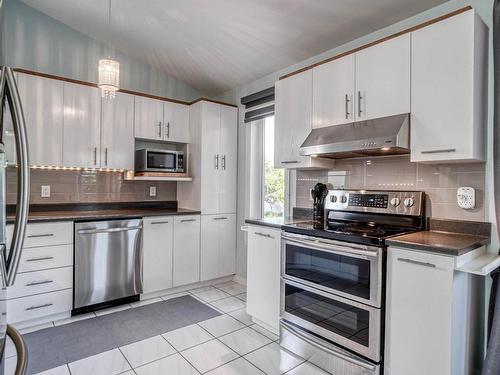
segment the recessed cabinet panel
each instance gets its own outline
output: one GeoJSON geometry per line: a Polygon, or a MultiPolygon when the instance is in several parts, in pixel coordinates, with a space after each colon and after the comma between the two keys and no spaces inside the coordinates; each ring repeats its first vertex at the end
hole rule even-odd
{"type": "Polygon", "coordinates": [[[222,168],[222,158],[219,151],[220,150],[221,106],[217,104],[208,102],[202,103],[201,115],[202,119],[201,126],[201,185],[201,210],[203,214],[215,214],[219,212],[220,186],[220,175],[222,168]]]}
{"type": "Polygon", "coordinates": [[[106,168],[134,170],[134,96],[118,92],[113,100],[106,99],[102,99],[101,147],[100,152],[101,167],[106,168]]]}
{"type": "Polygon", "coordinates": [[[279,330],[280,296],[280,253],[281,235],[280,231],[261,227],[250,227],[248,233],[247,264],[247,313],[253,317],[272,327],[277,331],[279,330]]]}
{"type": "Polygon", "coordinates": [[[317,128],[328,126],[348,123],[354,121],[355,60],[354,53],[313,68],[313,104],[312,127],[317,128]]]}
{"type": "Polygon", "coordinates": [[[29,153],[29,159],[30,165],[56,166],[63,166],[63,82],[58,80],[50,79],[26,74],[18,73],[17,78],[17,83],[26,122],[27,130],[29,153]]]}
{"type": "Polygon", "coordinates": [[[64,121],[63,144],[63,166],[71,167],[100,168],[100,154],[99,150],[100,142],[100,136],[101,98],[99,90],[93,87],[64,82],[64,104],[63,113],[64,121]]]}
{"type": "Polygon", "coordinates": [[[163,101],[155,99],[139,96],[135,96],[135,137],[137,138],[155,140],[164,140],[163,108],[163,101]]]}
{"type": "Polygon", "coordinates": [[[194,283],[200,281],[200,216],[178,216],[174,218],[173,273],[173,287],[194,283]]]}
{"type": "Polygon", "coordinates": [[[144,262],[143,271],[143,293],[149,293],[162,290],[167,289],[172,287],[172,277],[173,239],[174,217],[152,217],[143,219],[144,236],[143,243],[144,262]]]}
{"type": "Polygon", "coordinates": [[[165,101],[164,104],[164,140],[172,142],[189,143],[189,106],[182,104],[165,101]]]}
{"type": "Polygon", "coordinates": [[[236,213],[237,177],[237,108],[226,106],[221,106],[220,137],[220,144],[219,195],[219,213],[236,213]]]}
{"type": "Polygon", "coordinates": [[[417,162],[476,161],[485,161],[485,148],[484,144],[486,119],[485,112],[485,80],[486,27],[474,11],[471,10],[418,30],[412,33],[412,99],[411,124],[411,160],[417,162]]]}
{"type": "Polygon", "coordinates": [[[355,103],[355,115],[358,120],[366,120],[410,112],[410,34],[408,33],[362,50],[355,54],[355,63],[356,69],[355,78],[356,82],[355,103]]]}

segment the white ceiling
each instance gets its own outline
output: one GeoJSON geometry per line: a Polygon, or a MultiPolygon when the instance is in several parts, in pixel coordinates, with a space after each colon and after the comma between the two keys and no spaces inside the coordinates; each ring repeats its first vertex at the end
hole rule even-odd
{"type": "Polygon", "coordinates": [[[112,4],[112,21],[111,34],[108,33],[107,20],[108,0],[22,0],[27,4],[95,39],[112,43],[121,52],[141,60],[207,94],[213,95],[254,80],[401,20],[446,1],[444,0],[114,0],[112,4]]]}

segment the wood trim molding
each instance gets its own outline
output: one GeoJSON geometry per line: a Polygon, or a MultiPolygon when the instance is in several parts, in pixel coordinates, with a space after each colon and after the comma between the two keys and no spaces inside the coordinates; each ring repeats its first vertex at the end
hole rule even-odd
{"type": "Polygon", "coordinates": [[[201,101],[205,101],[214,103],[228,106],[238,108],[238,106],[233,104],[228,103],[221,101],[211,99],[203,97],[201,97],[189,103],[190,105],[201,101]]]}
{"type": "Polygon", "coordinates": [[[374,41],[364,45],[342,53],[316,63],[307,66],[287,74],[280,76],[279,80],[284,79],[303,72],[324,64],[357,52],[400,36],[417,30],[425,27],[439,22],[457,15],[463,13],[472,9],[470,5],[446,14],[409,28],[383,38],[374,41]]]}
{"type": "MultiPolygon", "coordinates": [[[[228,106],[239,108],[237,107],[239,106],[232,104],[221,101],[210,99],[203,97],[197,99],[190,102],[181,100],[144,93],[125,89],[119,89],[119,92],[139,96],[180,104],[187,105],[191,105],[200,101],[206,101],[228,106]]],[[[29,70],[21,68],[15,68],[14,71],[20,73],[32,75],[51,79],[93,87],[97,88],[99,86],[97,84],[65,77],[50,74],[39,72],[29,70]]]]}

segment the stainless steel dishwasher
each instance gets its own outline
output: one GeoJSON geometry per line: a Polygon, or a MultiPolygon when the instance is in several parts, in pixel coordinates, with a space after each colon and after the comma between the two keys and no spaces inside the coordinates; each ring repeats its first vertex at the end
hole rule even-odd
{"type": "Polygon", "coordinates": [[[121,220],[86,222],[75,223],[74,294],[74,305],[73,314],[122,303],[132,299],[138,300],[138,296],[142,291],[142,269],[143,261],[142,238],[142,219],[132,219],[130,220],[121,220]]]}

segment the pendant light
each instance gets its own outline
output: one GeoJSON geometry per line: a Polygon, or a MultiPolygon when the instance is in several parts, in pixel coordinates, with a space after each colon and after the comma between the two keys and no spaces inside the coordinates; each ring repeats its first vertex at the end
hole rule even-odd
{"type": "MultiPolygon", "coordinates": [[[[119,62],[109,57],[105,59],[100,59],[98,63],[98,86],[101,90],[101,96],[107,99],[111,99],[115,98],[116,93],[119,89],[119,62]]],[[[111,32],[111,0],[109,0],[108,17],[108,35],[110,38],[111,32]]]]}

